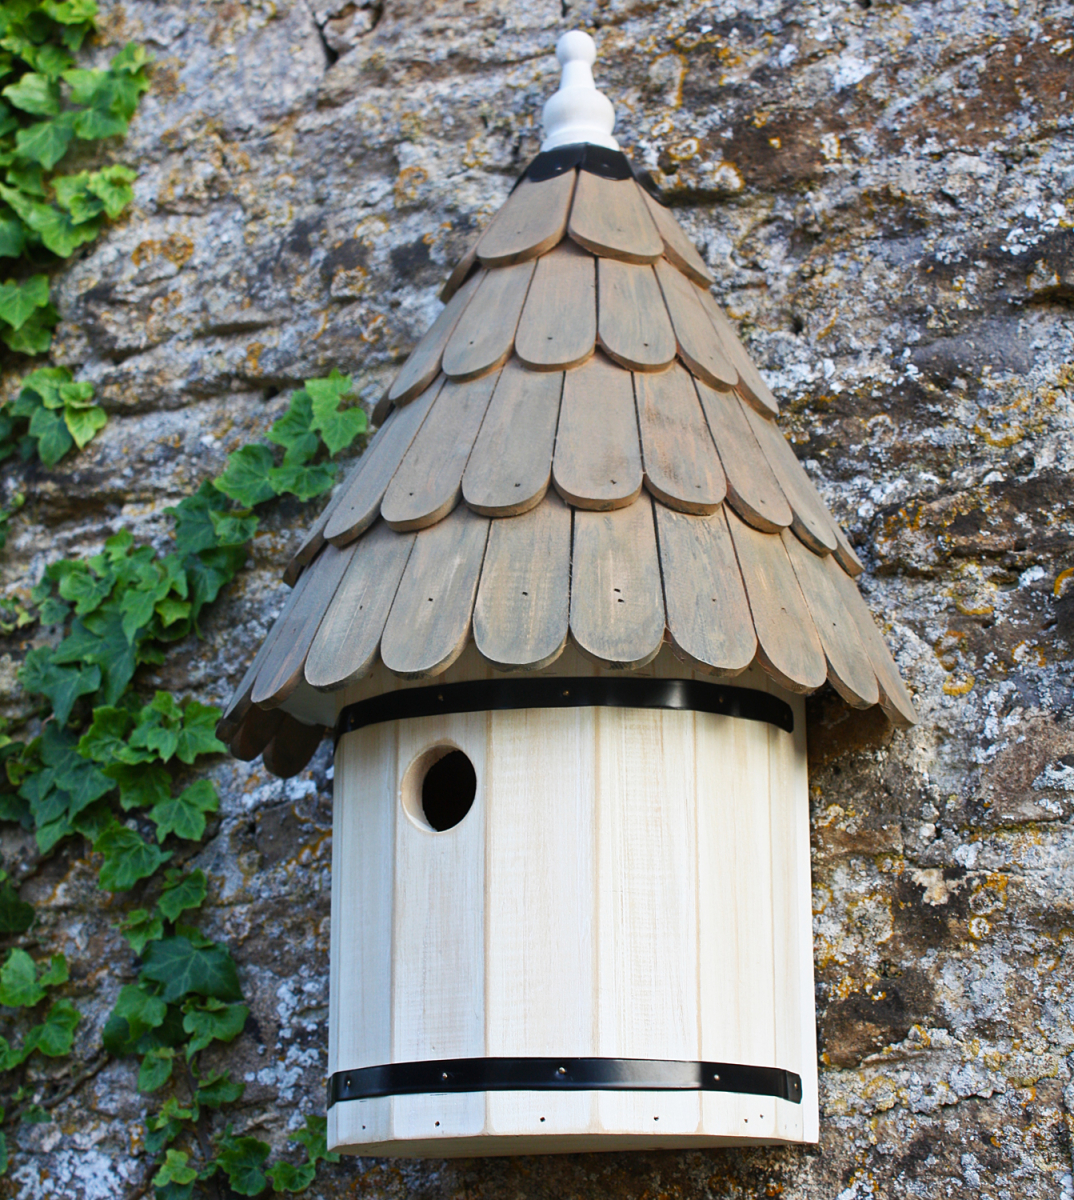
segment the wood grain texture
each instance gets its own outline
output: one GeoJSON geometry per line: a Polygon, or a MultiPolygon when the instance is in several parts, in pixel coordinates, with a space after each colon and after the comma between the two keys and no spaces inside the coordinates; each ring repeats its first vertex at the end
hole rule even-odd
{"type": "Polygon", "coordinates": [[[570,626],[574,641],[586,655],[605,665],[640,667],[655,659],[662,645],[665,624],[663,598],[651,501],[645,500],[612,512],[599,513],[580,510],[574,513],[570,626]]]}
{"type": "Polygon", "coordinates": [[[738,380],[738,373],[726,354],[700,299],[698,288],[676,268],[662,260],[655,265],[655,272],[660,285],[675,334],[680,356],[693,373],[711,386],[723,390],[731,389],[738,380]]]}
{"type": "Polygon", "coordinates": [[[703,514],[715,512],[726,495],[725,475],[691,376],[680,364],[674,364],[670,370],[657,375],[638,374],[634,381],[646,487],[653,495],[670,507],[686,513],[703,514]]]}
{"type": "Polygon", "coordinates": [[[565,375],[561,408],[552,471],[555,487],[564,499],[578,507],[604,511],[631,505],[640,493],[643,480],[642,463],[631,374],[600,356],[595,356],[587,364],[565,375]]]}
{"type": "Polygon", "coordinates": [[[571,536],[571,512],[554,493],[521,517],[492,521],[474,612],[474,639],[483,657],[501,669],[541,669],[558,658],[568,640],[571,536]]]}
{"type": "Polygon", "coordinates": [[[902,727],[909,727],[917,723],[918,718],[913,702],[871,613],[855,584],[834,561],[824,564],[847,611],[856,624],[861,642],[867,653],[876,676],[880,694],[879,702],[885,713],[892,722],[902,727]]]}
{"type": "Polygon", "coordinates": [[[440,371],[442,356],[460,318],[479,289],[484,273],[480,272],[457,291],[416,346],[386,394],[386,399],[398,408],[404,407],[433,383],[440,371]]]}
{"type": "Polygon", "coordinates": [[[460,318],[444,349],[442,363],[443,371],[449,378],[459,380],[476,378],[502,365],[511,353],[518,323],[534,271],[534,262],[528,261],[512,266],[497,268],[486,272],[470,304],[460,318]]]}
{"type": "MultiPolygon", "coordinates": [[[[396,820],[392,939],[392,1062],[482,1056],[485,1043],[485,844],[488,714],[476,713],[421,718],[397,723],[399,774],[402,780],[384,800],[396,804],[401,793],[404,810],[396,820]],[[437,834],[420,817],[420,792],[424,755],[446,745],[460,748],[473,764],[478,781],[472,807],[464,820],[451,829],[437,834]]],[[[393,1136],[402,1139],[418,1136],[480,1134],[485,1124],[484,1094],[468,1093],[446,1122],[440,1095],[396,1097],[406,1103],[393,1103],[393,1136]]]]}
{"type": "MultiPolygon", "coordinates": [[[[597,1054],[603,1056],[697,1060],[699,1047],[697,910],[694,713],[631,709],[597,709],[596,838],[597,879],[595,948],[597,980],[597,1054]]],[[[700,1124],[699,1093],[661,1094],[603,1092],[598,1097],[597,1113],[604,1128],[660,1127],[664,1134],[695,1132],[700,1124]]],[[[579,514],[593,521],[618,519],[605,517],[579,514]]]]}
{"type": "Polygon", "coordinates": [[[477,257],[488,266],[500,267],[538,257],[558,245],[565,235],[575,184],[576,171],[569,171],[542,182],[522,181],[495,215],[476,246],[477,257]]]}
{"type": "Polygon", "coordinates": [[[267,745],[272,741],[282,722],[285,715],[282,709],[264,709],[250,705],[230,740],[230,749],[233,756],[240,761],[252,761],[262,754],[267,745]]]}
{"type": "Polygon", "coordinates": [[[837,546],[833,520],[821,497],[777,425],[772,420],[761,417],[740,399],[740,407],[747,419],[761,449],[779,483],[780,487],[792,510],[792,530],[815,553],[825,555],[832,553],[837,546]]]}
{"type": "Polygon", "coordinates": [[[567,230],[570,237],[580,245],[593,253],[632,263],[653,263],[663,253],[663,242],[634,180],[608,180],[586,171],[580,170],[567,230]]]}
{"type": "Polygon", "coordinates": [[[392,528],[399,531],[418,530],[434,524],[453,510],[461,497],[463,473],[498,379],[495,373],[477,379],[459,383],[448,381],[443,387],[428,416],[415,437],[388,487],[381,505],[381,515],[392,528]]]}
{"type": "Polygon", "coordinates": [[[439,299],[446,304],[466,280],[477,261],[477,247],[482,234],[478,233],[471,242],[470,246],[459,260],[446,281],[439,295],[439,299]]]}
{"type": "Polygon", "coordinates": [[[513,357],[503,369],[465,470],[462,481],[463,497],[472,510],[490,516],[514,516],[526,511],[540,502],[548,489],[563,381],[563,375],[529,372],[513,357]]]}
{"type": "Polygon", "coordinates": [[[381,659],[390,670],[405,677],[424,677],[439,674],[461,653],[470,631],[473,607],[490,523],[462,506],[438,524],[418,534],[397,592],[381,639],[381,659]]]}
{"type": "Polygon", "coordinates": [[[283,582],[290,587],[294,586],[305,568],[317,555],[325,544],[324,531],[334,505],[330,503],[310,528],[291,557],[282,575],[283,582]]]}
{"type": "Polygon", "coordinates": [[[783,530],[782,540],[808,606],[828,663],[828,680],[851,707],[867,708],[877,703],[879,698],[876,677],[868,655],[861,642],[854,618],[850,616],[827,569],[829,559],[815,555],[788,531],[783,530]]]}
{"type": "Polygon", "coordinates": [[[275,734],[262,753],[265,768],[273,775],[280,779],[289,779],[300,773],[308,764],[327,731],[323,726],[306,724],[285,713],[275,734]]]}
{"type": "Polygon", "coordinates": [[[714,283],[714,278],[696,248],[671,212],[639,185],[639,190],[663,242],[665,258],[700,286],[706,288],[714,283]]]}
{"type": "Polygon", "coordinates": [[[516,333],[515,351],[520,361],[532,370],[551,371],[567,369],[584,363],[594,352],[596,336],[596,260],[568,240],[538,260],[516,333]]]}
{"type": "Polygon", "coordinates": [[[698,380],[696,388],[726,475],[729,501],[743,519],[761,531],[776,532],[790,525],[793,519],[792,511],[765,456],[762,452],[737,398],[725,392],[719,392],[698,380]]]}
{"type": "Polygon", "coordinates": [[[678,652],[703,670],[736,676],[753,662],[758,646],[748,601],[724,513],[718,512],[709,517],[697,517],[675,512],[658,504],[654,505],[669,635],[678,652]]]}
{"type": "Polygon", "coordinates": [[[355,546],[352,558],[307,655],[304,672],[307,683],[320,690],[333,690],[347,686],[364,676],[376,660],[382,633],[401,578],[414,544],[415,534],[397,534],[383,522],[378,522],[355,546]]]}
{"type": "Polygon", "coordinates": [[[706,288],[700,288],[699,296],[729,358],[739,374],[738,391],[763,416],[778,416],[778,403],[738,336],[713,296],[706,288]]]}
{"type": "Polygon", "coordinates": [[[651,266],[627,264],[601,257],[598,261],[598,339],[605,352],[621,366],[644,372],[665,370],[674,360],[677,348],[675,337],[660,288],[651,266]]]}
{"type": "Polygon", "coordinates": [[[795,692],[813,691],[823,685],[827,676],[827,665],[821,643],[780,536],[759,532],[743,522],[731,510],[725,510],[748,599],[758,640],[758,657],[767,671],[782,685],[795,692]]]}
{"type": "Polygon", "coordinates": [[[251,692],[252,703],[262,707],[278,707],[292,694],[301,679],[306,656],[324,616],[330,605],[345,571],[353,556],[354,546],[348,546],[341,550],[329,544],[306,573],[308,580],[298,600],[279,624],[279,632],[258,673],[251,692]]]}
{"type": "Polygon", "coordinates": [[[442,378],[436,381],[419,397],[406,407],[392,412],[341,489],[338,501],[324,531],[326,539],[336,545],[343,545],[361,535],[377,517],[383,497],[399,465],[434,403],[444,382],[442,378]]]}

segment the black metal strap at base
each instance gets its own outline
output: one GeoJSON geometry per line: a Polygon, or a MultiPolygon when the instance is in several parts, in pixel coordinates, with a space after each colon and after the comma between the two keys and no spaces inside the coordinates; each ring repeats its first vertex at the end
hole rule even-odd
{"type": "Polygon", "coordinates": [[[624,180],[634,178],[631,162],[623,152],[588,143],[572,143],[538,154],[525,169],[518,182],[527,179],[533,182],[540,182],[554,177],[574,168],[578,168],[607,179],[624,180]]]}
{"type": "Polygon", "coordinates": [[[500,1091],[568,1091],[591,1090],[649,1091],[708,1091],[774,1097],[798,1104],[803,1100],[801,1076],[781,1068],[722,1063],[648,1059],[592,1058],[495,1057],[395,1063],[337,1072],[329,1078],[328,1108],[341,1101],[400,1095],[500,1091]]]}
{"type": "Polygon", "coordinates": [[[785,701],[762,691],[691,680],[613,677],[529,678],[471,681],[431,687],[403,689],[362,700],[343,708],[337,724],[336,738],[367,726],[389,721],[434,715],[513,709],[589,707],[655,708],[703,712],[765,722],[785,731],[794,732],[793,711],[785,701]]]}

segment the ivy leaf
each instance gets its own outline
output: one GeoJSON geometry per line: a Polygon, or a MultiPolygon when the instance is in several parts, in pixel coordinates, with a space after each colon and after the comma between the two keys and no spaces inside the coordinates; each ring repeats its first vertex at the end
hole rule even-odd
{"type": "Polygon", "coordinates": [[[220,1139],[217,1160],[224,1171],[233,1190],[242,1196],[259,1196],[269,1184],[261,1168],[270,1151],[269,1145],[251,1137],[235,1137],[229,1133],[220,1139]]]}
{"type": "Polygon", "coordinates": [[[16,135],[16,143],[20,154],[31,161],[39,163],[47,170],[51,170],[66,152],[78,122],[77,117],[74,122],[64,116],[50,120],[36,123],[23,130],[19,130],[16,135]]]}
{"type": "Polygon", "coordinates": [[[99,706],[94,708],[90,728],[82,735],[77,744],[78,753],[84,758],[101,764],[110,765],[118,758],[122,762],[131,762],[126,739],[135,722],[127,710],[110,706],[99,706]]]}
{"type": "Polygon", "coordinates": [[[275,494],[292,494],[304,502],[323,494],[331,489],[335,476],[335,465],[329,463],[310,466],[290,464],[285,462],[282,466],[271,468],[268,473],[268,481],[275,494]]]}
{"type": "Polygon", "coordinates": [[[84,561],[56,563],[53,578],[57,580],[57,589],[61,598],[75,604],[75,615],[82,616],[97,610],[110,594],[115,582],[115,575],[110,571],[99,575],[92,571],[84,561]]]}
{"type": "Polygon", "coordinates": [[[340,1155],[327,1151],[327,1120],[324,1115],[308,1114],[305,1121],[305,1128],[289,1134],[289,1140],[298,1142],[305,1146],[310,1162],[315,1163],[322,1159],[334,1163],[340,1161],[340,1155]]]}
{"type": "Polygon", "coordinates": [[[41,974],[38,981],[45,988],[56,986],[66,982],[69,977],[68,967],[65,956],[61,954],[56,954],[51,957],[49,965],[41,974]]]}
{"type": "Polygon", "coordinates": [[[131,185],[137,177],[137,172],[125,166],[116,163],[90,175],[88,183],[89,190],[103,202],[106,215],[112,219],[116,219],[133,200],[133,190],[131,185]]]}
{"type": "Polygon", "coordinates": [[[73,1045],[74,1031],[79,1022],[80,1016],[72,1002],[66,999],[60,999],[51,1005],[44,1023],[31,1029],[24,1042],[23,1053],[27,1058],[35,1049],[47,1057],[58,1058],[69,1054],[73,1045]]]}
{"type": "Polygon", "coordinates": [[[48,303],[49,289],[47,275],[37,274],[21,282],[9,280],[0,286],[0,317],[18,331],[36,309],[48,303]]]}
{"type": "Polygon", "coordinates": [[[245,509],[276,496],[276,489],[268,478],[275,465],[270,448],[261,444],[246,445],[229,455],[226,469],[214,482],[215,487],[221,492],[240,503],[245,509]]]}
{"type": "Polygon", "coordinates": [[[300,389],[293,394],[287,411],[273,423],[267,435],[268,439],[288,451],[296,450],[304,461],[315,453],[318,447],[318,439],[313,429],[313,412],[312,399],[307,391],[300,389]]]}
{"type": "Polygon", "coordinates": [[[306,381],[305,387],[312,399],[313,427],[318,430],[329,451],[333,456],[351,444],[358,435],[365,432],[368,426],[366,413],[359,407],[340,410],[340,401],[352,391],[352,378],[334,370],[328,378],[306,381]]]}
{"type": "Polygon", "coordinates": [[[196,1093],[196,1101],[200,1106],[218,1110],[222,1105],[234,1103],[241,1098],[245,1090],[245,1083],[232,1080],[227,1073],[214,1073],[201,1082],[196,1093]]]}
{"type": "Polygon", "coordinates": [[[80,451],[107,422],[107,415],[103,409],[97,406],[85,407],[65,406],[63,418],[68,430],[80,451]]]}
{"type": "Polygon", "coordinates": [[[33,906],[21,900],[12,886],[5,878],[0,887],[0,934],[21,934],[31,927],[35,918],[33,906]]]}
{"type": "Polygon", "coordinates": [[[283,1161],[279,1161],[269,1168],[266,1173],[276,1191],[283,1192],[299,1193],[307,1189],[314,1180],[316,1173],[316,1167],[311,1163],[296,1165],[283,1161]]]}
{"type": "Polygon", "coordinates": [[[181,1185],[191,1184],[197,1179],[198,1173],[196,1169],[189,1166],[189,1155],[184,1152],[169,1148],[166,1152],[165,1161],[153,1177],[153,1184],[157,1187],[162,1187],[167,1184],[174,1183],[181,1185]]]}
{"type": "Polygon", "coordinates": [[[104,1030],[102,1038],[105,1048],[111,1053],[118,1056],[129,1051],[146,1032],[158,1028],[164,1021],[168,1007],[163,1000],[148,993],[139,985],[125,985],[121,990],[104,1030]]]}
{"type": "Polygon", "coordinates": [[[203,705],[196,701],[190,701],[183,710],[183,724],[178,737],[176,755],[184,764],[191,765],[200,754],[227,754],[227,747],[215,736],[215,727],[222,714],[216,707],[203,705]]]}
{"type": "Polygon", "coordinates": [[[161,865],[172,857],[171,852],[164,853],[159,846],[147,843],[138,832],[116,823],[104,831],[93,844],[94,850],[103,854],[105,860],[100,870],[99,881],[102,889],[113,892],[129,890],[137,882],[152,875],[161,865]]]}
{"type": "Polygon", "coordinates": [[[119,763],[104,768],[104,773],[118,784],[120,791],[120,803],[125,812],[136,808],[150,808],[171,798],[171,776],[161,763],[146,763],[131,765],[119,763]]]}
{"type": "Polygon", "coordinates": [[[213,944],[204,947],[195,945],[185,936],[177,935],[150,944],[147,949],[142,970],[143,977],[163,984],[163,998],[169,1002],[177,1001],[192,993],[227,1001],[241,1000],[241,992],[235,963],[226,947],[213,944]]]}
{"type": "Polygon", "coordinates": [[[157,691],[152,702],[141,710],[136,727],[129,740],[130,747],[151,752],[167,763],[175,754],[179,741],[179,735],[182,725],[182,711],[170,693],[157,691]]]}
{"type": "Polygon", "coordinates": [[[157,907],[160,913],[167,919],[174,922],[185,911],[200,907],[207,895],[207,883],[205,873],[198,869],[187,875],[182,875],[176,871],[169,871],[157,907]]]}
{"type": "Polygon", "coordinates": [[[250,1010],[243,1004],[226,1005],[217,1000],[210,999],[206,1004],[200,1007],[187,1006],[183,1021],[183,1029],[192,1036],[186,1051],[188,1060],[214,1041],[231,1042],[242,1032],[250,1010]]]}
{"type": "Polygon", "coordinates": [[[141,955],[146,944],[163,936],[164,930],[163,921],[159,913],[152,913],[144,909],[135,909],[128,914],[119,927],[135,954],[141,955]]]}
{"type": "Polygon", "coordinates": [[[46,996],[45,988],[38,982],[36,967],[28,953],[20,948],[14,948],[10,952],[0,971],[0,1004],[10,1007],[33,1007],[46,996]]]}
{"type": "Polygon", "coordinates": [[[0,217],[0,258],[17,258],[22,254],[25,247],[26,237],[23,225],[21,221],[7,217],[0,217]]]}
{"type": "Polygon", "coordinates": [[[95,0],[44,0],[41,6],[43,12],[54,20],[61,24],[74,25],[92,22],[98,13],[98,9],[95,0]]]}
{"type": "Polygon", "coordinates": [[[8,347],[15,352],[31,355],[40,354],[48,350],[51,343],[52,330],[59,320],[58,312],[50,302],[35,311],[18,330],[6,329],[0,331],[0,336],[8,347]]]}
{"type": "Polygon", "coordinates": [[[11,104],[25,112],[39,116],[56,116],[60,111],[60,98],[58,85],[45,75],[29,71],[16,83],[4,88],[2,94],[11,104]]]}
{"type": "Polygon", "coordinates": [[[143,1058],[140,1066],[137,1084],[139,1092],[146,1094],[154,1092],[164,1085],[172,1075],[175,1053],[174,1049],[166,1047],[158,1047],[148,1051],[143,1058]]]}
{"type": "Polygon", "coordinates": [[[66,724],[73,706],[78,697],[98,691],[101,683],[101,672],[97,666],[85,667],[65,667],[56,663],[54,651],[47,647],[38,647],[28,653],[18,674],[18,678],[27,691],[44,695],[49,699],[54,715],[61,726],[66,724]]]}
{"type": "Polygon", "coordinates": [[[205,813],[217,811],[220,802],[213,781],[202,779],[188,786],[177,796],[157,804],[148,814],[156,826],[158,840],[163,840],[170,832],[185,840],[198,841],[204,833],[206,822],[205,813]]]}
{"type": "Polygon", "coordinates": [[[55,465],[76,444],[61,415],[43,407],[34,413],[29,426],[29,433],[37,441],[37,452],[43,464],[50,467],[55,465]]]}

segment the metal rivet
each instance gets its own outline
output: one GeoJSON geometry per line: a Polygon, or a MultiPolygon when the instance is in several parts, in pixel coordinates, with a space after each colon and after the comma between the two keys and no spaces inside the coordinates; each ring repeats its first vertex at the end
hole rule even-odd
{"type": "Polygon", "coordinates": [[[441,1077],[442,1081],[448,1081],[450,1077],[449,1072],[442,1072],[441,1077]]]}
{"type": "Polygon", "coordinates": [[[557,1070],[557,1075],[561,1077],[567,1075],[567,1069],[561,1065],[557,1070]]]}
{"type": "Polygon", "coordinates": [[[714,1074],[713,1079],[715,1082],[719,1082],[721,1078],[719,1074],[714,1074]]]}

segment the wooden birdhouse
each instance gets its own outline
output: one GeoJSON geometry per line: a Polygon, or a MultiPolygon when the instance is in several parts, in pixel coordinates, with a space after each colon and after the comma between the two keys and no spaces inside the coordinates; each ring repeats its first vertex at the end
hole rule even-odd
{"type": "Polygon", "coordinates": [[[235,753],[286,777],[303,768],[326,730],[335,736],[328,1145],[361,1154],[444,1156],[815,1141],[818,1132],[804,695],[829,684],[853,707],[880,705],[894,722],[912,723],[915,710],[854,581],[862,566],[778,428],[776,401],[709,290],[714,278],[667,208],[642,187],[611,135],[615,113],[592,81],[593,41],[576,31],[558,43],[563,85],[544,108],[547,139],[508,199],[446,283],[443,309],[388,389],[377,434],[290,564],[291,597],[237,690],[220,727],[235,753]]]}

